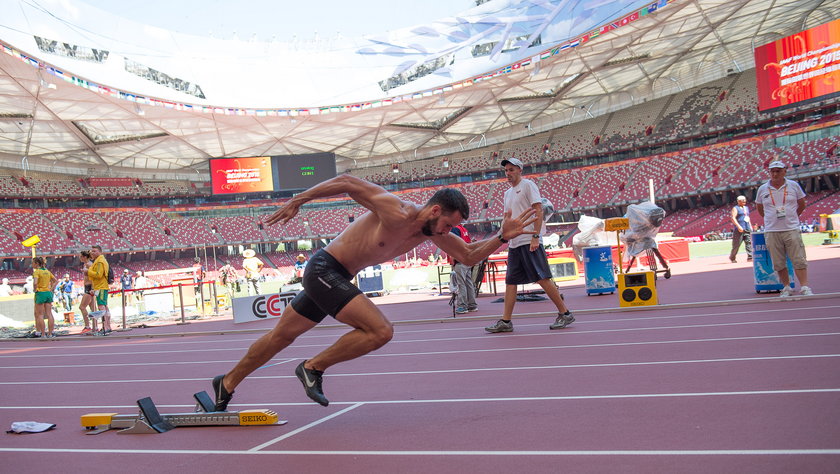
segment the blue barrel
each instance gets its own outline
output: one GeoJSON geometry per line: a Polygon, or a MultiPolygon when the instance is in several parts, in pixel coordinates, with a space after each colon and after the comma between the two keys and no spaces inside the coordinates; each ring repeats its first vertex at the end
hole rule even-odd
{"type": "MultiPolygon", "coordinates": [[[[761,232],[753,232],[751,235],[752,239],[753,259],[755,290],[757,293],[764,292],[780,292],[783,287],[779,279],[778,274],[774,271],[770,254],[766,247],[765,234],[761,232]]],[[[791,261],[788,257],[787,264],[791,287],[795,287],[795,277],[791,261]]]]}
{"type": "Polygon", "coordinates": [[[585,286],[587,295],[597,294],[614,293],[616,290],[616,285],[611,247],[609,246],[598,246],[596,247],[587,247],[583,249],[583,259],[585,282],[585,286]]]}

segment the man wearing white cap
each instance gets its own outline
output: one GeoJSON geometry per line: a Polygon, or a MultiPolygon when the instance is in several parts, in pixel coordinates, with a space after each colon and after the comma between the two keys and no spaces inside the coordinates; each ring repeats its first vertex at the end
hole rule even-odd
{"type": "Polygon", "coordinates": [[[802,295],[806,296],[814,294],[808,284],[806,252],[800,229],[799,216],[806,207],[805,194],[799,184],[786,178],[786,165],[781,161],[776,160],[769,164],[770,181],[759,187],[756,196],[756,209],[764,219],[765,242],[776,272],[783,287],[780,296],[787,297],[791,295],[790,276],[786,265],[787,257],[791,260],[796,277],[799,281],[802,295]]]}
{"type": "Polygon", "coordinates": [[[264,264],[260,259],[256,257],[256,252],[252,249],[246,249],[242,254],[244,258],[242,265],[246,273],[245,277],[248,295],[252,297],[252,287],[255,294],[259,296],[260,292],[259,280],[261,276],[260,273],[264,265],[264,264]]]}
{"type": "Polygon", "coordinates": [[[516,215],[529,209],[534,209],[537,216],[532,228],[528,227],[527,233],[511,239],[508,245],[508,257],[505,281],[506,285],[502,318],[484,330],[491,333],[513,332],[512,315],[517,295],[517,285],[537,282],[558,310],[558,315],[554,323],[550,324],[550,329],[562,329],[576,320],[568,310],[552,278],[545,250],[541,243],[541,235],[543,220],[542,198],[536,185],[532,180],[522,178],[523,162],[516,158],[509,158],[500,162],[511,186],[504,194],[504,211],[516,215]]]}

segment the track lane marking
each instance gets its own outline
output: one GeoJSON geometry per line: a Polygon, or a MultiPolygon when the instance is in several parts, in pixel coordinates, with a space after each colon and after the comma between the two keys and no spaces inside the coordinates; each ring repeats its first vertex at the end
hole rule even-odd
{"type": "MultiPolygon", "coordinates": [[[[840,388],[814,388],[806,389],[752,390],[704,392],[643,393],[635,394],[574,395],[511,397],[461,398],[439,399],[374,400],[354,401],[333,401],[331,405],[340,406],[417,404],[503,402],[516,402],[586,400],[641,399],[712,397],[735,396],[801,395],[840,393],[840,388]]],[[[58,405],[38,406],[27,405],[21,406],[0,407],[0,410],[76,410],[137,409],[137,404],[132,405],[114,405],[62,406],[58,405]]],[[[311,406],[313,402],[257,402],[259,403],[233,404],[229,406],[244,407],[263,407],[267,406],[286,407],[311,406]]],[[[172,404],[170,405],[155,405],[159,408],[194,408],[195,404],[172,404]]]]}
{"type": "Polygon", "coordinates": [[[505,450],[477,451],[461,450],[457,451],[357,450],[314,450],[310,451],[300,450],[247,451],[233,450],[196,450],[174,449],[169,450],[159,449],[91,449],[69,448],[0,448],[0,452],[37,453],[109,454],[187,454],[254,455],[357,456],[741,456],[840,455],[840,449],[773,449],[689,450],[587,450],[549,451],[523,451],[505,450]]]}
{"type": "MultiPolygon", "coordinates": [[[[784,323],[840,320],[840,316],[821,317],[775,320],[748,321],[712,324],[705,323],[692,325],[659,326],[609,329],[577,330],[566,329],[562,331],[520,334],[505,334],[504,336],[483,334],[473,336],[403,340],[395,339],[389,342],[389,346],[400,344],[474,340],[483,340],[495,337],[500,338],[545,337],[557,337],[564,334],[568,335],[595,334],[605,333],[699,328],[725,327],[764,324],[780,324],[784,323]]],[[[7,358],[19,358],[24,357],[41,358],[76,357],[92,356],[101,357],[106,356],[125,355],[129,356],[151,354],[163,354],[232,351],[244,352],[249,348],[240,346],[239,348],[214,349],[195,349],[172,351],[149,351],[127,352],[97,353],[48,354],[38,355],[12,355],[0,356],[0,359],[7,358]]],[[[296,349],[305,348],[321,348],[330,346],[333,342],[322,344],[308,344],[289,346],[296,349]]],[[[533,325],[520,325],[520,327],[533,325]]]]}
{"type": "MultiPolygon", "coordinates": [[[[695,313],[684,315],[655,316],[634,318],[600,319],[591,320],[587,319],[580,320],[575,324],[596,324],[614,322],[635,322],[652,320],[675,319],[716,316],[738,316],[758,313],[789,312],[793,309],[800,310],[811,310],[838,309],[840,305],[788,308],[773,308],[769,309],[715,313],[711,315],[707,313],[695,313]]],[[[154,354],[162,354],[188,352],[247,350],[247,346],[234,348],[205,349],[165,351],[105,352],[65,354],[23,355],[3,355],[0,349],[0,359],[12,357],[62,357],[154,354]]],[[[183,341],[173,342],[155,341],[156,345],[215,344],[222,342],[252,342],[256,339],[226,339],[209,341],[183,341]]],[[[454,328],[440,328],[412,330],[397,330],[396,335],[415,333],[476,330],[474,326],[454,328]]],[[[102,345],[65,346],[52,344],[48,346],[39,346],[38,349],[72,349],[103,347],[102,345]]],[[[297,339],[335,338],[337,334],[317,334],[307,333],[297,339]]],[[[534,323],[524,324],[520,323],[516,327],[542,327],[545,323],[534,323]]],[[[350,327],[342,325],[334,327],[320,327],[315,329],[341,329],[346,330],[350,327]]],[[[193,335],[186,333],[182,336],[194,338],[202,336],[209,337],[206,333],[193,335]]],[[[457,322],[468,323],[477,322],[478,319],[465,319],[457,322]]],[[[322,347],[323,345],[310,344],[295,347],[322,347]]],[[[108,344],[108,346],[125,346],[121,343],[108,344]]],[[[440,325],[439,321],[435,320],[427,324],[440,325]]],[[[806,321],[810,319],[798,319],[786,321],[806,321]]],[[[391,344],[401,342],[395,339],[391,344]]],[[[547,313],[526,313],[530,314],[549,314],[547,313]]]]}
{"type": "Polygon", "coordinates": [[[352,405],[332,414],[310,423],[288,433],[249,449],[248,452],[257,452],[264,448],[300,433],[346,413],[359,407],[364,405],[364,403],[360,402],[352,405]]]}
{"type": "MultiPolygon", "coordinates": [[[[362,357],[399,357],[437,355],[447,355],[467,353],[481,353],[568,349],[655,345],[712,342],[722,342],[790,338],[832,336],[840,336],[840,332],[789,334],[773,335],[712,338],[625,342],[590,344],[572,344],[552,346],[533,346],[506,348],[478,349],[417,352],[385,353],[381,354],[375,353],[367,354],[362,357]]],[[[64,368],[119,367],[169,365],[216,364],[235,364],[239,360],[229,360],[168,362],[151,362],[100,364],[57,365],[35,366],[2,366],[0,369],[22,369],[26,370],[64,368]]],[[[266,368],[284,364],[301,359],[284,357],[278,362],[265,365],[259,368],[266,368]]]]}
{"type": "MultiPolygon", "coordinates": [[[[752,357],[655,361],[606,363],[571,364],[563,365],[541,366],[505,367],[490,367],[459,369],[452,369],[353,373],[331,373],[329,377],[349,377],[391,375],[419,375],[465,373],[476,372],[496,372],[526,370],[540,370],[563,369],[646,366],[735,362],[769,361],[840,358],[840,354],[811,354],[803,355],[752,357]]],[[[206,382],[207,378],[177,378],[175,379],[144,379],[102,380],[50,381],[19,381],[15,382],[3,381],[0,385],[46,385],[128,383],[175,382],[192,382],[201,381],[206,382]]],[[[250,376],[249,379],[295,379],[295,375],[288,376],[250,376]]]]}

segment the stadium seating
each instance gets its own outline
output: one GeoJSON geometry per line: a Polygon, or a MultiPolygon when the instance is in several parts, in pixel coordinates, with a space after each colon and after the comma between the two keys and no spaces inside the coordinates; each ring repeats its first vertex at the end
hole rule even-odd
{"type": "MultiPolygon", "coordinates": [[[[735,138],[711,137],[720,142],[692,148],[679,144],[711,132],[767,121],[807,106],[776,113],[757,112],[754,70],[749,70],[672,95],[587,119],[586,109],[575,107],[564,126],[498,143],[485,146],[418,160],[401,160],[398,173],[392,173],[392,163],[348,170],[354,175],[385,184],[425,178],[459,176],[458,183],[449,185],[462,190],[470,205],[472,222],[502,219],[503,195],[509,186],[504,179],[469,180],[484,171],[498,171],[500,160],[514,155],[528,164],[554,163],[577,159],[577,168],[535,173],[527,174],[559,211],[590,214],[605,206],[619,206],[648,198],[648,181],[653,179],[656,197],[685,207],[684,196],[694,196],[690,204],[709,203],[708,194],[753,188],[768,179],[766,165],[777,157],[789,163],[789,178],[812,176],[840,166],[837,150],[840,140],[833,129],[819,129],[818,125],[837,125],[836,109],[827,108],[826,117],[812,112],[805,118],[779,119],[777,128],[766,128],[757,136],[752,129],[735,131],[735,138]],[[642,157],[640,147],[659,146],[667,151],[642,157]],[[778,147],[788,134],[796,144],[778,147]],[[612,152],[627,150],[631,152],[608,156],[612,152]],[[621,155],[622,161],[609,163],[621,155]]],[[[173,210],[152,212],[144,208],[117,210],[107,207],[94,212],[66,212],[56,209],[0,213],[0,251],[10,255],[27,254],[18,241],[33,234],[40,235],[39,253],[72,254],[95,243],[115,252],[188,248],[201,245],[221,246],[261,242],[275,242],[336,235],[349,224],[349,216],[356,218],[368,211],[344,198],[342,202],[309,203],[287,225],[261,226],[262,216],[249,215],[205,217],[198,213],[183,217],[173,210]]],[[[182,180],[133,180],[130,186],[91,186],[89,179],[39,171],[23,174],[18,170],[0,169],[0,195],[10,203],[12,198],[59,198],[71,200],[78,198],[128,199],[153,198],[205,196],[207,189],[182,180]]],[[[677,210],[667,214],[661,230],[688,236],[703,235],[711,231],[728,230],[729,205],[677,210]]],[[[838,192],[809,193],[803,222],[814,222],[822,212],[835,212],[840,205],[838,192]]],[[[396,195],[421,205],[441,186],[395,190],[396,195]]],[[[115,260],[115,268],[153,270],[173,267],[170,262],[141,260],[125,263],[115,260]]],[[[296,252],[272,252],[264,256],[277,268],[292,266],[296,252]]],[[[418,258],[426,259],[437,250],[424,246],[418,249],[418,258]]],[[[231,261],[241,263],[241,256],[230,256],[231,261]]]]}
{"type": "Polygon", "coordinates": [[[223,243],[220,237],[211,231],[204,219],[200,218],[172,218],[162,217],[160,220],[162,225],[170,229],[172,237],[180,244],[185,246],[200,245],[206,244],[211,245],[223,243]]]}
{"type": "Polygon", "coordinates": [[[316,236],[335,236],[349,225],[349,220],[350,210],[345,207],[340,209],[307,210],[304,216],[308,223],[312,234],[316,236]]]}
{"type": "Polygon", "coordinates": [[[130,244],[116,235],[112,227],[102,219],[99,213],[91,212],[65,212],[61,213],[52,213],[47,216],[54,224],[68,235],[79,247],[88,248],[92,245],[100,245],[104,249],[119,250],[128,249],[130,244]]]}
{"type": "MultiPolygon", "coordinates": [[[[536,183],[546,198],[549,199],[557,210],[569,209],[574,206],[577,206],[577,198],[576,193],[579,193],[587,178],[589,170],[582,169],[565,170],[557,173],[549,173],[543,179],[536,183]]],[[[507,189],[506,184],[502,184],[502,188],[507,189]]]]}
{"type": "Polygon", "coordinates": [[[641,161],[639,165],[628,179],[623,190],[619,190],[614,199],[615,203],[636,202],[649,198],[650,179],[653,179],[655,195],[659,196],[664,195],[661,191],[670,181],[682,164],[681,154],[669,154],[641,161]]]}
{"type": "MultiPolygon", "coordinates": [[[[28,189],[15,177],[11,175],[0,175],[0,195],[10,197],[19,197],[24,196],[28,189]]],[[[0,173],[2,173],[1,169],[0,173]]]]}
{"type": "Polygon", "coordinates": [[[224,241],[229,243],[258,242],[266,241],[267,237],[258,229],[256,218],[252,216],[230,216],[228,217],[219,217],[209,218],[207,221],[211,231],[215,230],[217,235],[224,241]]]}
{"type": "Polygon", "coordinates": [[[134,249],[163,249],[176,247],[176,243],[165,234],[156,216],[160,213],[145,212],[117,211],[115,212],[103,212],[102,216],[115,230],[119,230],[125,239],[129,241],[134,249]]]}
{"type": "Polygon", "coordinates": [[[579,194],[577,203],[581,206],[590,206],[607,205],[614,202],[613,198],[616,194],[625,184],[633,172],[638,168],[639,164],[634,162],[629,163],[623,163],[610,166],[601,166],[590,171],[588,178],[579,194]]]}
{"type": "MultiPolygon", "coordinates": [[[[37,234],[41,240],[37,247],[39,252],[51,254],[74,253],[78,245],[69,239],[47,219],[40,213],[0,213],[0,228],[8,230],[13,237],[16,233],[24,239],[37,234]]],[[[12,245],[9,254],[29,253],[29,249],[24,249],[19,243],[12,245]]]]}

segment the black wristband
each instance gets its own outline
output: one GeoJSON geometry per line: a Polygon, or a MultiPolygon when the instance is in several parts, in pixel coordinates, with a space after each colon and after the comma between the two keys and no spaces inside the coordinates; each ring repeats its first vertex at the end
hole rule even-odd
{"type": "Polygon", "coordinates": [[[501,232],[497,237],[499,241],[503,243],[507,243],[509,241],[503,238],[501,232]]]}

